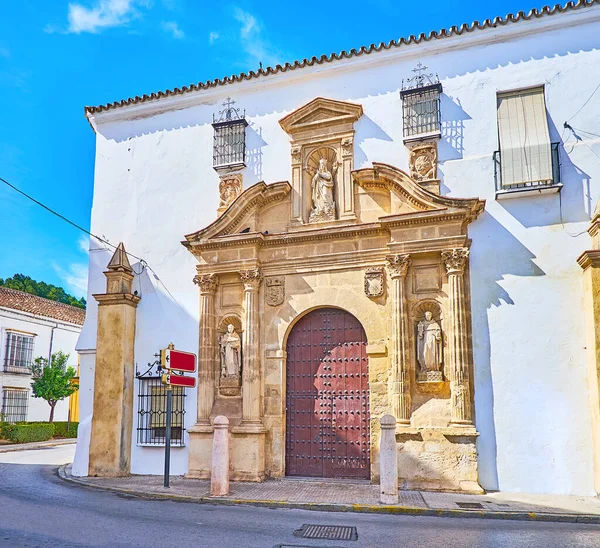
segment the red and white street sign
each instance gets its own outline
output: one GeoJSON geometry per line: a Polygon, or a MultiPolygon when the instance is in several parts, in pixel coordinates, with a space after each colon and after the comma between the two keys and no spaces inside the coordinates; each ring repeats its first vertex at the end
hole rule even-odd
{"type": "Polygon", "coordinates": [[[166,369],[169,369],[180,372],[192,373],[196,372],[196,355],[193,353],[185,352],[169,348],[161,350],[161,366],[166,369]]]}
{"type": "Polygon", "coordinates": [[[195,388],[196,384],[196,380],[195,377],[191,377],[180,375],[176,375],[168,373],[162,374],[162,383],[166,385],[176,386],[188,388],[195,388]]]}

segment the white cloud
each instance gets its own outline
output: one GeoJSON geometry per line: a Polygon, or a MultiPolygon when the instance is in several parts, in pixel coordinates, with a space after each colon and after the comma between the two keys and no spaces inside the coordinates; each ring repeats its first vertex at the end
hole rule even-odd
{"type": "MultiPolygon", "coordinates": [[[[75,3],[70,3],[68,7],[68,27],[66,32],[78,34],[86,32],[93,33],[97,33],[105,28],[116,27],[125,25],[140,15],[136,8],[138,6],[143,6],[148,7],[148,0],[98,0],[90,7],[75,3]]],[[[45,29],[46,32],[57,32],[56,28],[48,25],[45,29]]]]}
{"type": "Polygon", "coordinates": [[[65,282],[68,291],[78,298],[82,297],[86,297],[87,293],[88,273],[88,268],[87,264],[79,263],[71,263],[66,270],[57,264],[52,265],[54,269],[61,279],[65,282]]]}
{"type": "Polygon", "coordinates": [[[214,31],[209,33],[209,41],[211,45],[217,40],[218,40],[220,36],[218,32],[214,32],[214,31]]]}
{"type": "Polygon", "coordinates": [[[170,33],[174,39],[182,40],[185,36],[185,32],[180,29],[175,21],[162,21],[161,25],[164,31],[170,33]]]}
{"type": "Polygon", "coordinates": [[[79,250],[86,254],[87,256],[89,253],[90,241],[90,237],[86,235],[82,235],[79,239],[77,243],[79,250]]]}
{"type": "Polygon", "coordinates": [[[275,65],[281,56],[280,52],[269,41],[264,34],[262,25],[255,16],[236,7],[234,14],[235,19],[242,24],[239,33],[240,42],[242,49],[248,56],[248,61],[256,65],[262,62],[263,66],[275,65]]]}

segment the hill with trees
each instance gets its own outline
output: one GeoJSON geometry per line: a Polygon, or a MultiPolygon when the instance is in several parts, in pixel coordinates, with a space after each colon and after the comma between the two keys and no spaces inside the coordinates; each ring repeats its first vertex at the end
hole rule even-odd
{"type": "Polygon", "coordinates": [[[61,287],[34,280],[30,277],[22,274],[15,274],[14,276],[4,279],[0,278],[0,285],[8,288],[22,291],[48,299],[77,307],[84,309],[86,308],[86,301],[83,297],[79,299],[69,294],[61,287]]]}

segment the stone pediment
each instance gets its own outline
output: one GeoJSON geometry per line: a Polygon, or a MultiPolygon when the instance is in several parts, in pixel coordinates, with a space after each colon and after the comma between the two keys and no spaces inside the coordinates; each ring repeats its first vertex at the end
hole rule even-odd
{"type": "Polygon", "coordinates": [[[318,97],[280,120],[279,122],[282,128],[290,135],[319,127],[320,128],[328,126],[338,126],[348,124],[351,126],[364,113],[361,105],[318,97]]]}

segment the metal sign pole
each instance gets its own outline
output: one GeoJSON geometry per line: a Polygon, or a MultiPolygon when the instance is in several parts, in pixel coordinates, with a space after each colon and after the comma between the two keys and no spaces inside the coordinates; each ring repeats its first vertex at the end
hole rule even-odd
{"type": "Polygon", "coordinates": [[[164,487],[169,487],[170,465],[170,456],[171,434],[171,425],[172,403],[172,386],[167,384],[166,420],[165,445],[165,456],[164,479],[164,487]]]}

